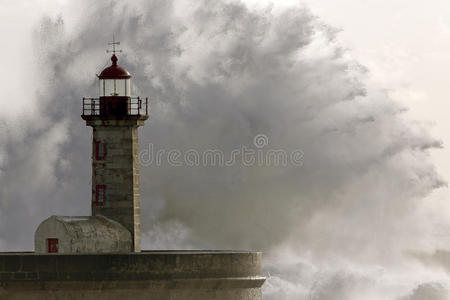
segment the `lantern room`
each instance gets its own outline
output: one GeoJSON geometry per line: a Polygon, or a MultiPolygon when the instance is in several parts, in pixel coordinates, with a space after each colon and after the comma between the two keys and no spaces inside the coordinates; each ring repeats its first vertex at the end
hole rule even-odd
{"type": "Polygon", "coordinates": [[[131,97],[131,89],[130,80],[131,76],[130,73],[123,68],[117,65],[118,59],[114,53],[111,58],[112,65],[104,69],[98,77],[99,79],[99,93],[100,97],[112,97],[116,96],[123,97],[131,97]]]}
{"type": "Polygon", "coordinates": [[[82,116],[85,120],[96,118],[114,120],[120,120],[132,117],[148,116],[148,98],[143,99],[131,96],[131,75],[127,70],[117,64],[118,60],[116,53],[122,50],[116,50],[115,46],[120,44],[114,41],[108,44],[113,45],[113,50],[108,52],[112,52],[111,61],[111,65],[107,67],[97,76],[99,80],[99,97],[91,98],[83,97],[82,116]]]}

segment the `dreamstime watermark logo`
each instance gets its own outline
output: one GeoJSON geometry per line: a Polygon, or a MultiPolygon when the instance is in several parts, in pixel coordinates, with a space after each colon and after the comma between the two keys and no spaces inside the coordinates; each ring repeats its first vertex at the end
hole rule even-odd
{"type": "Polygon", "coordinates": [[[146,166],[154,165],[159,166],[166,164],[170,166],[179,167],[185,166],[190,167],[228,167],[237,165],[241,165],[246,167],[255,166],[274,166],[272,167],[303,166],[304,151],[295,148],[293,151],[287,151],[283,149],[274,149],[269,147],[269,139],[267,135],[259,134],[253,138],[253,147],[244,146],[234,149],[227,153],[219,149],[208,149],[204,150],[190,149],[183,151],[176,149],[161,149],[155,150],[154,144],[150,143],[147,149],[141,150],[139,154],[139,161],[141,165],[146,166]]]}
{"type": "Polygon", "coordinates": [[[253,142],[255,146],[256,147],[260,149],[268,145],[269,144],[269,140],[267,136],[263,134],[259,134],[254,137],[253,142]]]}

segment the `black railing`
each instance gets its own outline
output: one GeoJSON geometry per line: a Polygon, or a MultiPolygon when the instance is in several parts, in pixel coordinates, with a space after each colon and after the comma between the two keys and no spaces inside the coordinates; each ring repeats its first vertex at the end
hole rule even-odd
{"type": "MultiPolygon", "coordinates": [[[[106,114],[107,110],[106,106],[108,102],[116,99],[110,99],[114,97],[96,98],[88,98],[84,97],[82,104],[82,116],[100,116],[106,114]]],[[[126,115],[137,116],[144,115],[148,115],[148,98],[132,97],[122,97],[119,101],[124,103],[127,107],[127,111],[126,115]]]]}

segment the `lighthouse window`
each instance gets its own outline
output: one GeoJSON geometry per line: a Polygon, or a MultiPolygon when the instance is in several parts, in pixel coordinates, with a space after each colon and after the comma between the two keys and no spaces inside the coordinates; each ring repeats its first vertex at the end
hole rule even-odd
{"type": "Polygon", "coordinates": [[[105,82],[104,80],[100,80],[99,93],[100,96],[105,96],[105,82]]]}
{"type": "Polygon", "coordinates": [[[103,96],[118,96],[118,94],[116,90],[116,86],[115,79],[106,79],[104,80],[105,90],[105,95],[103,96]]]}
{"type": "Polygon", "coordinates": [[[104,143],[100,141],[96,141],[95,144],[95,159],[98,160],[105,160],[106,156],[106,143],[104,143]]]}
{"type": "Polygon", "coordinates": [[[130,79],[101,79],[100,82],[100,97],[117,96],[130,96],[131,94],[130,83],[130,79]]]}
{"type": "Polygon", "coordinates": [[[95,198],[95,202],[96,206],[102,206],[105,204],[106,192],[106,186],[104,185],[96,185],[95,198]]]}
{"type": "Polygon", "coordinates": [[[48,238],[47,241],[48,253],[58,253],[58,246],[59,242],[57,238],[48,238]]]}

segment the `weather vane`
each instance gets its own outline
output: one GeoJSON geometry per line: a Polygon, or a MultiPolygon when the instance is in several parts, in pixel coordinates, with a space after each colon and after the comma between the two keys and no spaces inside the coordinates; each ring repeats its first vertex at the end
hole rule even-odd
{"type": "Polygon", "coordinates": [[[116,42],[115,39],[114,33],[113,35],[113,40],[110,44],[109,42],[108,45],[112,45],[113,50],[106,50],[107,53],[111,53],[111,51],[114,55],[117,52],[122,52],[122,50],[116,50],[116,45],[120,45],[120,42],[116,42]]]}

